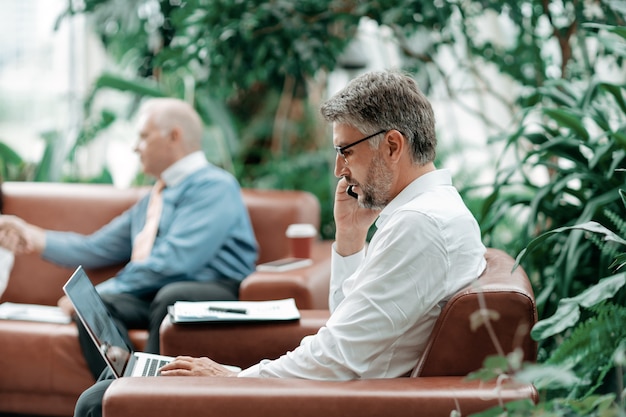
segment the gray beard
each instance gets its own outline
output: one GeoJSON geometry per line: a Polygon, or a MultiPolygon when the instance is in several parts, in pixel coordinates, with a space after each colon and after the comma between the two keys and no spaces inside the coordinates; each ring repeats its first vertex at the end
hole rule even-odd
{"type": "Polygon", "coordinates": [[[371,209],[382,210],[390,201],[389,195],[392,183],[392,175],[380,154],[376,153],[371,163],[368,171],[368,175],[366,179],[366,184],[359,184],[362,191],[362,201],[360,201],[361,207],[371,209]]]}

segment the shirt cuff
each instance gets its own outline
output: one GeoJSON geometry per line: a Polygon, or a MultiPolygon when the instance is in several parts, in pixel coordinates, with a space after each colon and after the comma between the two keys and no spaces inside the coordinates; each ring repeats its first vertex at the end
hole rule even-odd
{"type": "Polygon", "coordinates": [[[64,251],[62,244],[59,244],[56,238],[59,232],[46,230],[45,233],[45,241],[44,248],[41,254],[42,258],[48,261],[53,262],[60,252],[64,251]]]}
{"type": "Polygon", "coordinates": [[[260,363],[259,363],[241,371],[238,373],[237,377],[260,377],[260,363]]]}
{"type": "Polygon", "coordinates": [[[352,275],[358,268],[361,264],[365,256],[366,246],[360,251],[354,254],[347,256],[342,256],[338,254],[335,247],[336,243],[333,243],[332,247],[331,256],[332,276],[345,277],[352,275]]]}

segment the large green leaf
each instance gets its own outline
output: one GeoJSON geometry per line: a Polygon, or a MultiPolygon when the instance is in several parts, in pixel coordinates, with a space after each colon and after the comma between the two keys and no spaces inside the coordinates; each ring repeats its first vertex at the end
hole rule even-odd
{"type": "Polygon", "coordinates": [[[617,256],[616,257],[614,261],[609,267],[618,270],[622,268],[626,265],[626,253],[624,253],[617,256]]]}
{"type": "Polygon", "coordinates": [[[5,142],[0,141],[0,157],[4,164],[13,164],[17,165],[23,162],[22,158],[10,147],[4,143],[5,142]]]}
{"type": "Polygon", "coordinates": [[[617,26],[604,24],[592,23],[584,23],[582,26],[585,28],[589,28],[600,29],[608,31],[608,32],[613,33],[625,39],[626,39],[626,27],[622,26],[617,26]]]}
{"type": "Polygon", "coordinates": [[[52,181],[55,176],[53,162],[55,153],[58,152],[58,147],[54,145],[56,144],[55,138],[56,132],[44,132],[41,136],[45,139],[46,143],[44,150],[44,153],[39,163],[36,168],[34,179],[35,181],[42,182],[52,181]]]}
{"type": "Polygon", "coordinates": [[[598,223],[593,221],[590,221],[585,223],[573,226],[568,226],[562,227],[546,232],[534,239],[527,245],[525,249],[520,252],[516,258],[513,268],[514,271],[528,254],[537,248],[543,245],[545,240],[555,234],[561,233],[572,230],[582,230],[594,233],[603,234],[606,241],[613,241],[621,244],[626,245],[626,241],[612,231],[598,223]]]}
{"type": "Polygon", "coordinates": [[[13,179],[10,175],[11,170],[11,166],[16,167],[23,165],[24,161],[13,149],[4,143],[0,141],[0,179],[7,180],[13,179]]]}
{"type": "Polygon", "coordinates": [[[515,377],[518,380],[534,384],[539,389],[554,389],[564,387],[570,387],[580,383],[581,381],[573,371],[562,366],[529,364],[516,374],[515,377]]]}
{"type": "Polygon", "coordinates": [[[607,92],[612,95],[616,102],[620,107],[621,111],[626,115],[626,101],[623,94],[624,90],[624,86],[620,86],[613,84],[604,82],[599,84],[599,88],[607,92]]]}
{"type": "Polygon", "coordinates": [[[580,317],[580,307],[588,308],[601,302],[613,297],[626,283],[626,273],[620,273],[603,279],[595,285],[587,289],[575,297],[569,298],[562,298],[559,302],[557,310],[552,316],[536,323],[531,331],[531,336],[536,340],[542,340],[560,333],[576,324],[580,317]]]}
{"type": "Polygon", "coordinates": [[[552,82],[538,88],[538,92],[541,93],[542,100],[549,99],[559,106],[566,108],[576,108],[576,100],[575,95],[568,91],[567,92],[567,87],[563,80],[553,80],[552,82]]]}
{"type": "Polygon", "coordinates": [[[131,79],[126,77],[108,73],[103,73],[96,80],[89,96],[86,101],[85,107],[89,110],[92,102],[96,94],[103,89],[113,89],[118,91],[132,93],[142,97],[144,96],[153,97],[165,97],[167,95],[159,86],[155,81],[137,78],[131,79]]]}
{"type": "Polygon", "coordinates": [[[589,140],[589,134],[582,121],[580,115],[564,109],[544,108],[543,113],[548,116],[556,122],[561,126],[572,130],[576,135],[585,140],[589,140]]]}
{"type": "Polygon", "coordinates": [[[537,341],[545,339],[556,334],[558,334],[578,323],[580,316],[580,307],[574,302],[570,302],[570,299],[560,299],[558,305],[557,310],[554,315],[546,319],[538,321],[533,327],[531,331],[531,337],[537,341]]]}
{"type": "Polygon", "coordinates": [[[615,141],[622,149],[626,150],[626,133],[620,132],[621,131],[618,131],[614,132],[610,132],[609,135],[615,139],[615,141]]]}

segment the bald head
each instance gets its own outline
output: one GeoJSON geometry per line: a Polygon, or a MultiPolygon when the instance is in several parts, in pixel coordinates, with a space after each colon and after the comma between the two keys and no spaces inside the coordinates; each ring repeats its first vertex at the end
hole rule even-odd
{"type": "Polygon", "coordinates": [[[173,98],[155,98],[144,102],[139,111],[140,118],[149,119],[163,134],[167,134],[175,130],[179,131],[185,153],[190,153],[201,149],[201,144],[203,129],[203,123],[196,111],[191,105],[181,100],[173,98]]]}
{"type": "Polygon", "coordinates": [[[139,139],[135,147],[135,152],[139,154],[144,173],[159,178],[162,172],[172,165],[193,152],[202,151],[202,144],[203,124],[199,116],[192,106],[182,100],[169,98],[159,98],[146,101],[140,108],[138,121],[139,139]]]}

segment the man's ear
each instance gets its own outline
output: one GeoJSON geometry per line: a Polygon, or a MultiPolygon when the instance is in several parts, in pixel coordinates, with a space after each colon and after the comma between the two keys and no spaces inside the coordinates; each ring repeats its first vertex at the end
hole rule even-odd
{"type": "Polygon", "coordinates": [[[407,145],[406,140],[402,134],[394,129],[387,132],[387,134],[384,139],[386,143],[388,155],[391,160],[397,162],[401,157],[407,145]]]}
{"type": "Polygon", "coordinates": [[[183,135],[181,128],[177,126],[175,126],[171,129],[169,139],[174,143],[178,143],[182,142],[183,138],[182,133],[183,135]]]}

